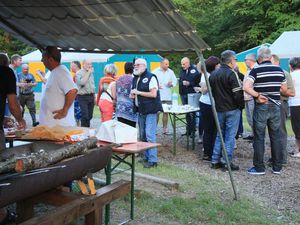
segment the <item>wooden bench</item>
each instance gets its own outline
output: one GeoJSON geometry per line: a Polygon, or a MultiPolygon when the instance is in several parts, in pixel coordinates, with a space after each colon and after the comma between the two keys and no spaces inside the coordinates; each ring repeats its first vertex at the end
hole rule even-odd
{"type": "Polygon", "coordinates": [[[75,193],[65,192],[58,190],[53,190],[17,203],[18,224],[27,225],[51,225],[49,224],[62,225],[67,224],[82,216],[85,216],[85,225],[96,225],[102,224],[102,208],[107,204],[130,193],[131,185],[129,181],[121,180],[98,189],[96,195],[84,195],[75,193]],[[38,203],[43,203],[53,205],[57,207],[40,216],[34,217],[34,213],[33,206],[38,203]]]}

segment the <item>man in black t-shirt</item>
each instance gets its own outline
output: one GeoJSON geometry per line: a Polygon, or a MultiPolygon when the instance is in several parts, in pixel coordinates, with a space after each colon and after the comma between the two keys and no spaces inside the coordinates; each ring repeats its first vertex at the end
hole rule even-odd
{"type": "MultiPolygon", "coordinates": [[[[18,128],[23,130],[26,126],[26,122],[22,117],[21,109],[16,96],[16,79],[13,70],[8,67],[9,60],[5,53],[0,53],[0,125],[1,123],[0,132],[0,151],[5,148],[5,138],[3,129],[4,111],[5,111],[6,99],[7,97],[9,108],[12,114],[16,119],[18,123],[18,128]]],[[[8,222],[13,221],[14,214],[10,212],[5,208],[0,208],[0,223],[8,222]]]]}

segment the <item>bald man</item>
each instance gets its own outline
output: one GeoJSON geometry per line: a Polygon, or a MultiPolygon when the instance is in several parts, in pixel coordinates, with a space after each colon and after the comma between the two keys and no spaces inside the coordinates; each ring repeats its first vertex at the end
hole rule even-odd
{"type": "MultiPolygon", "coordinates": [[[[181,66],[179,82],[179,93],[181,97],[181,100],[183,105],[188,104],[188,94],[192,93],[196,93],[194,89],[194,87],[199,87],[201,76],[197,69],[195,65],[190,64],[190,59],[186,57],[183,57],[181,61],[181,66]]],[[[192,131],[195,130],[195,118],[194,118],[192,113],[188,113],[187,115],[186,113],[187,129],[187,135],[191,135],[192,131]]]]}

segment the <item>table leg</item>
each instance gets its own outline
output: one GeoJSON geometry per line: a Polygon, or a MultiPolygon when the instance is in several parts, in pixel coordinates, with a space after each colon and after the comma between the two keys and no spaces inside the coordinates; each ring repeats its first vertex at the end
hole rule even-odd
{"type": "Polygon", "coordinates": [[[134,187],[135,183],[135,154],[132,154],[132,158],[131,173],[131,212],[130,217],[132,221],[134,218],[134,197],[135,191],[134,193],[135,189],[134,187]]]}
{"type": "MultiPolygon", "coordinates": [[[[111,183],[111,166],[112,160],[111,158],[108,162],[108,163],[106,167],[106,185],[112,184],[111,183]]],[[[105,207],[105,225],[109,225],[110,223],[110,204],[107,204],[105,207]]]]}
{"type": "Polygon", "coordinates": [[[176,116],[177,115],[173,114],[173,155],[176,155],[176,136],[177,138],[176,131],[176,116]]]}
{"type": "MultiPolygon", "coordinates": [[[[192,150],[195,150],[195,130],[198,128],[194,127],[196,128],[193,128],[192,133],[192,150]]],[[[197,113],[193,112],[193,117],[196,118],[196,114],[197,113]]]]}

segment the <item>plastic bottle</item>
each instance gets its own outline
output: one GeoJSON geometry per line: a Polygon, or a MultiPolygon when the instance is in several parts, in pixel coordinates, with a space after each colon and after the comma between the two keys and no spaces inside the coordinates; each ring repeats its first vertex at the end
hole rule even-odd
{"type": "Polygon", "coordinates": [[[172,97],[172,106],[174,107],[178,107],[178,96],[176,92],[173,92],[172,97]]]}

